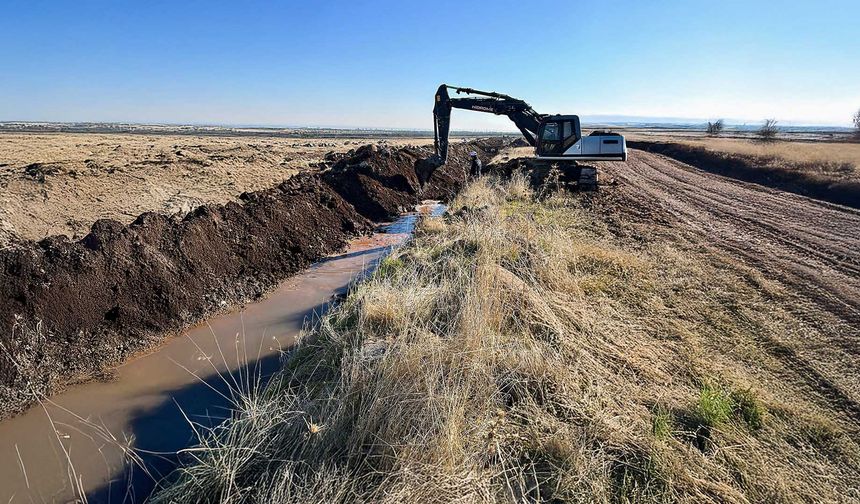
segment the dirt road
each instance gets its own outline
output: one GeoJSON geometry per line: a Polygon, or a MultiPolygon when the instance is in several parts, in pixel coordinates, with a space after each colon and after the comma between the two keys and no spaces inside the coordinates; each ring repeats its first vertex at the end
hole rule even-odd
{"type": "Polygon", "coordinates": [[[620,183],[616,189],[623,205],[630,205],[632,212],[655,212],[666,219],[666,231],[677,234],[694,246],[722,253],[729,261],[738,261],[785,289],[805,327],[779,341],[764,341],[770,353],[784,363],[787,375],[791,380],[812,390],[834,409],[840,411],[856,425],[860,424],[860,344],[860,211],[712,174],[656,154],[632,150],[629,163],[607,163],[602,166],[604,178],[615,178],[620,183]]]}

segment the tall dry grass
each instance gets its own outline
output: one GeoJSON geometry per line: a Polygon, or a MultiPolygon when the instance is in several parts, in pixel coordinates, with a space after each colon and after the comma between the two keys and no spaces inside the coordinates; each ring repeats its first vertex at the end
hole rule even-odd
{"type": "Polygon", "coordinates": [[[672,141],[686,145],[701,147],[714,152],[747,156],[767,161],[763,164],[779,165],[784,164],[789,168],[826,174],[837,175],[841,178],[860,179],[860,144],[854,143],[809,142],[793,141],[755,142],[749,140],[725,138],[701,138],[699,139],[680,139],[672,141]]]}
{"type": "Polygon", "coordinates": [[[736,271],[668,244],[614,233],[604,220],[582,207],[580,199],[559,195],[537,202],[522,177],[505,184],[482,179],[470,185],[451,205],[449,217],[425,219],[413,241],[382,262],[376,274],[355,288],[286,359],[284,369],[263,392],[244,399],[231,422],[201,436],[201,445],[184,453],[186,463],[153,502],[779,502],[851,500],[859,497],[858,447],[841,422],[779,377],[779,366],[760,345],[762,338],[781,334],[796,322],[772,303],[780,289],[748,271],[736,271]]]}

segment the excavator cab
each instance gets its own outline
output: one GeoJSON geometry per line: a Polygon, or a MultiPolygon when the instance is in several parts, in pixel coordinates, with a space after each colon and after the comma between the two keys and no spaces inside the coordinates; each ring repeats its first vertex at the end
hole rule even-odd
{"type": "Polygon", "coordinates": [[[556,161],[597,160],[604,160],[627,161],[627,150],[625,138],[617,133],[601,131],[595,131],[584,137],[582,135],[579,117],[575,115],[559,115],[545,117],[539,126],[535,150],[538,158],[556,161]]]}
{"type": "Polygon", "coordinates": [[[561,156],[581,139],[581,134],[580,121],[578,116],[573,115],[569,116],[552,116],[547,118],[540,124],[537,137],[536,154],[539,156],[561,156]]]}

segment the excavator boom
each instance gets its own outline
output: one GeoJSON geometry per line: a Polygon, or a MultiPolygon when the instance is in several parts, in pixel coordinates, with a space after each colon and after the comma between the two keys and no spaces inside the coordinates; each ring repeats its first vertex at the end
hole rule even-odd
{"type": "Polygon", "coordinates": [[[537,134],[541,121],[545,116],[538,113],[526,102],[500,93],[482,91],[471,88],[465,88],[450,86],[443,84],[438,87],[435,97],[434,113],[434,139],[435,151],[442,164],[446,162],[448,153],[451,111],[454,108],[492,113],[498,115],[504,115],[510,118],[521,132],[529,144],[535,147],[537,140],[537,134]],[[451,98],[448,92],[449,88],[459,93],[474,95],[478,97],[451,98]]]}

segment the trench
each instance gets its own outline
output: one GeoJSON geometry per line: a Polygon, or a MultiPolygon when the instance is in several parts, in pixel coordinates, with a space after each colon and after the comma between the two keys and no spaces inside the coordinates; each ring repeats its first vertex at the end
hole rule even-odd
{"type": "Polygon", "coordinates": [[[175,467],[178,451],[196,444],[194,425],[213,427],[230,416],[231,391],[253,389],[279,368],[282,351],[293,345],[298,334],[331,305],[333,298],[346,292],[350,284],[370,272],[386,253],[409,238],[421,213],[440,214],[445,206],[427,201],[393,223],[383,226],[374,234],[351,241],[346,251],[322,260],[280,284],[268,297],[193,327],[148,354],[118,366],[110,382],[93,382],[70,387],[61,393],[0,424],[0,502],[69,502],[85,494],[89,502],[141,501],[175,467]]]}

